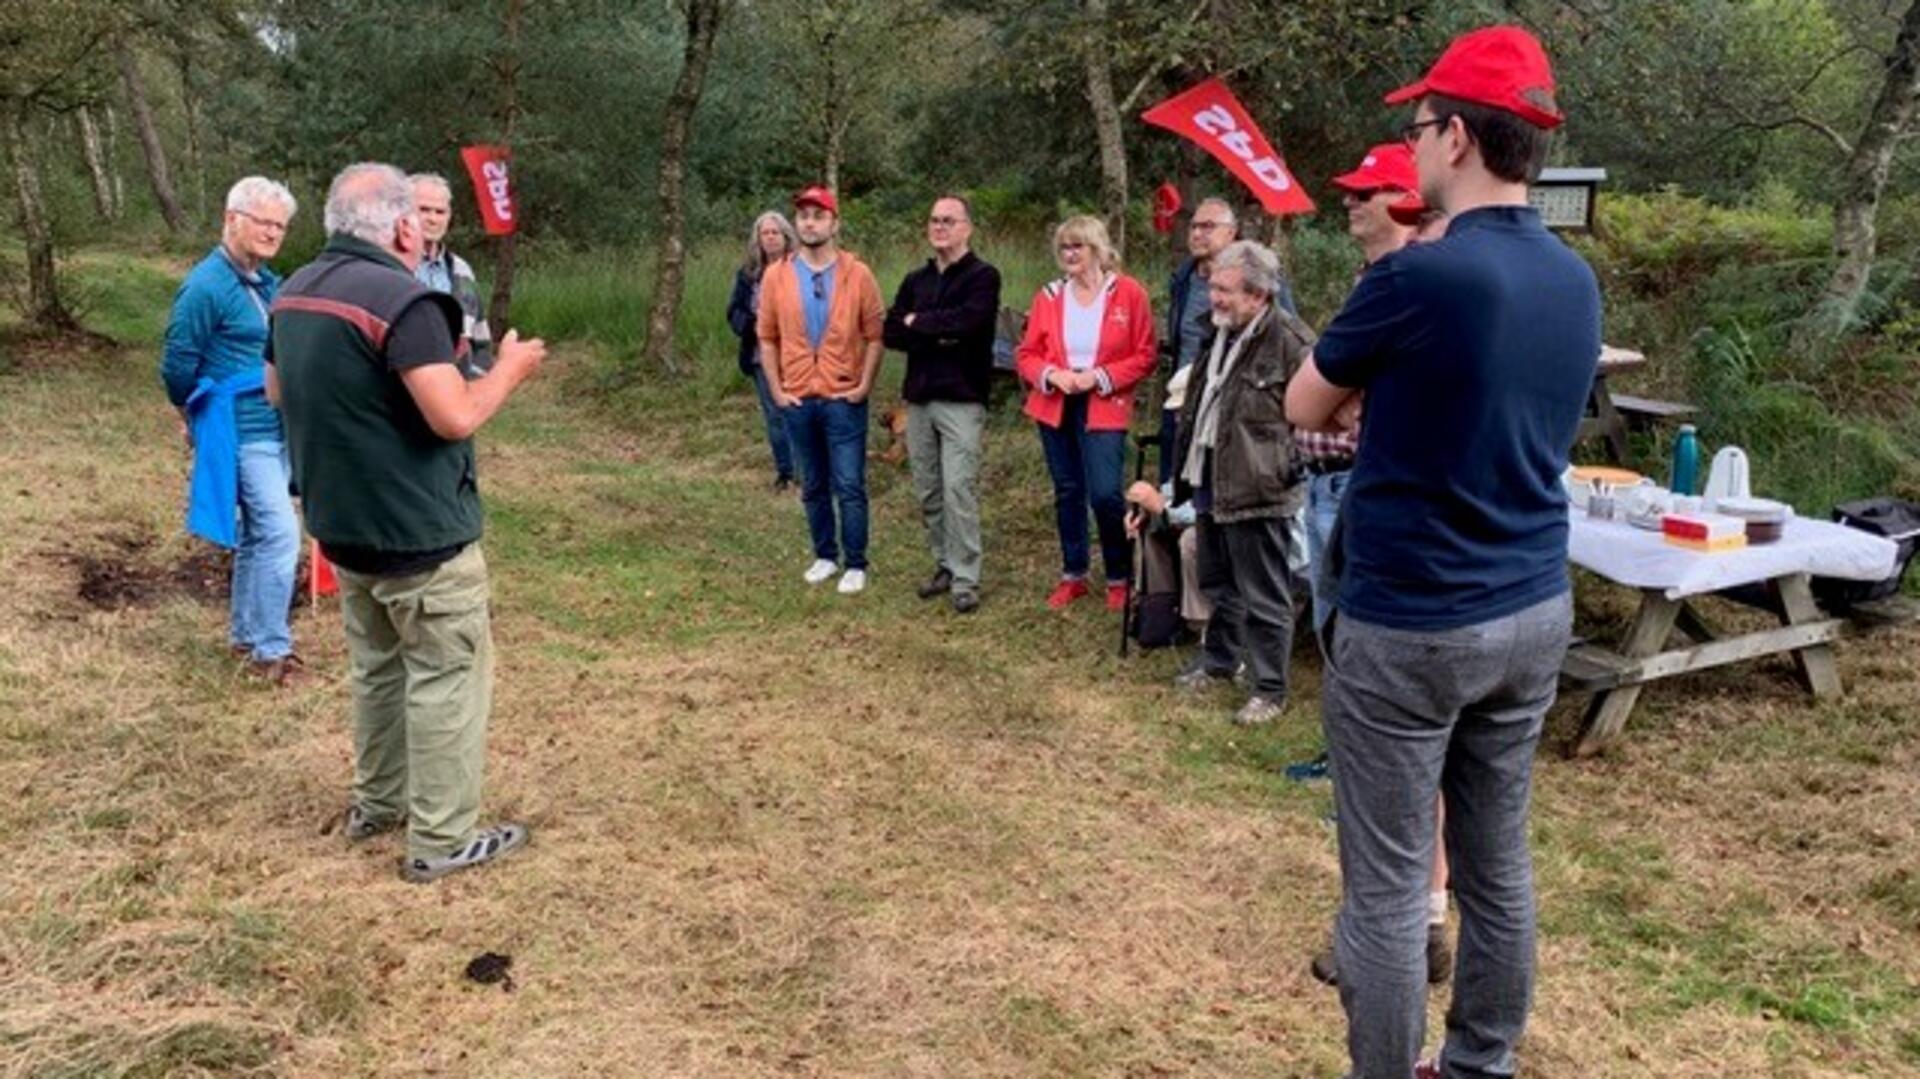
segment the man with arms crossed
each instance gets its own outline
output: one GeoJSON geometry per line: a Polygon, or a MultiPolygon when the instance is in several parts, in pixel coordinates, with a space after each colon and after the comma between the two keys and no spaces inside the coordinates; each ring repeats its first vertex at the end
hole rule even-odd
{"type": "Polygon", "coordinates": [[[936,567],[917,593],[925,600],[950,592],[953,611],[964,614],[978,609],[982,550],[977,483],[986,406],[993,372],[992,349],[1000,295],[999,270],[970,251],[971,208],[962,197],[947,195],[935,200],[928,217],[928,238],[935,255],[903,280],[884,326],[885,344],[908,355],[902,394],[908,409],[907,438],[915,489],[936,567]]]}
{"type": "Polygon", "coordinates": [[[1601,347],[1599,294],[1592,270],[1544,227],[1526,199],[1559,116],[1546,53],[1525,30],[1494,26],[1458,38],[1422,80],[1387,97],[1417,106],[1402,134],[1415,153],[1423,200],[1452,216],[1446,237],[1384,256],[1372,264],[1288,391],[1288,414],[1299,427],[1326,428],[1364,390],[1366,422],[1342,518],[1342,570],[1333,617],[1323,635],[1329,657],[1322,711],[1334,764],[1343,901],[1336,933],[1337,962],[1354,1079],[1512,1076],[1534,986],[1535,912],[1527,824],[1532,762],[1570,632],[1566,501],[1559,485],[1601,347]],[[1415,1070],[1425,1033],[1428,884],[1439,792],[1446,801],[1445,834],[1461,921],[1454,990],[1441,1057],[1415,1070]]]}

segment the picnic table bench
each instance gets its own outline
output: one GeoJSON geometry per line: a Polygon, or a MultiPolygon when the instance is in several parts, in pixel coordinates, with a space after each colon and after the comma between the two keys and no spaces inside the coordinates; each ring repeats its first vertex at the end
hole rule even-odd
{"type": "Polygon", "coordinates": [[[1666,544],[1660,534],[1613,521],[1594,521],[1575,511],[1571,520],[1569,559],[1611,582],[1638,590],[1642,600],[1633,621],[1619,644],[1584,642],[1570,648],[1562,669],[1562,685],[1570,691],[1593,694],[1572,754],[1583,757],[1598,752],[1622,731],[1645,685],[1674,676],[1776,654],[1791,654],[1800,682],[1815,697],[1837,696],[1843,689],[1832,646],[1850,626],[1849,621],[1820,610],[1809,586],[1814,575],[1854,580],[1881,580],[1893,572],[1898,546],[1886,539],[1830,522],[1791,518],[1778,542],[1717,554],[1702,554],[1666,544]],[[1762,604],[1780,620],[1777,627],[1728,636],[1721,635],[1691,603],[1695,598],[1756,585],[1762,604]],[[1689,640],[1676,648],[1669,645],[1676,629],[1689,640]]]}
{"type": "Polygon", "coordinates": [[[1608,383],[1609,376],[1643,366],[1648,362],[1645,354],[1633,350],[1603,345],[1583,418],[1578,429],[1577,442],[1596,437],[1603,437],[1609,457],[1614,464],[1624,464],[1627,456],[1627,433],[1629,425],[1644,427],[1656,422],[1676,422],[1689,418],[1698,411],[1693,405],[1611,392],[1608,383]]]}

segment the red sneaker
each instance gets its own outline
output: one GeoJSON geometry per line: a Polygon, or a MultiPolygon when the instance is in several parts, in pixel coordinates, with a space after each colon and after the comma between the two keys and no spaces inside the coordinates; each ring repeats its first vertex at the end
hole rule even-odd
{"type": "Polygon", "coordinates": [[[1438,1059],[1417,1062],[1414,1069],[1414,1079],[1441,1079],[1442,1075],[1438,1059]]]}
{"type": "Polygon", "coordinates": [[[1061,580],[1046,599],[1046,605],[1051,609],[1057,610],[1062,609],[1075,600],[1087,595],[1090,591],[1084,579],[1061,580]]]}
{"type": "Polygon", "coordinates": [[[1119,612],[1125,609],[1128,596],[1129,586],[1124,583],[1109,583],[1106,588],[1106,607],[1109,612],[1119,612]]]}

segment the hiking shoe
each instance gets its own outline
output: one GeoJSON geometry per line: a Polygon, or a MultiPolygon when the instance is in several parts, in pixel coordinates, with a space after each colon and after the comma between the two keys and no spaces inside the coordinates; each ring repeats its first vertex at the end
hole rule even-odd
{"type": "Polygon", "coordinates": [[[1063,609],[1076,600],[1089,594],[1089,587],[1084,579],[1061,580],[1046,598],[1046,607],[1057,610],[1063,609]]]}
{"type": "Polygon", "coordinates": [[[837,584],[837,591],[843,595],[850,595],[860,593],[865,589],[867,576],[865,570],[859,569],[847,569],[837,584]]]}
{"type": "Polygon", "coordinates": [[[1119,612],[1124,610],[1126,606],[1130,589],[1128,584],[1123,583],[1108,583],[1106,587],[1106,609],[1110,612],[1119,612]]]}
{"type": "Polygon", "coordinates": [[[251,661],[248,665],[248,672],[277,688],[296,688],[305,684],[312,679],[303,661],[297,654],[291,653],[278,659],[251,661]]]}
{"type": "Polygon", "coordinates": [[[1207,668],[1202,660],[1197,658],[1173,678],[1173,685],[1178,689],[1193,692],[1206,690],[1221,682],[1229,681],[1233,676],[1230,672],[1220,672],[1207,668]]]}
{"type": "Polygon", "coordinates": [[[1268,724],[1282,716],[1284,705],[1283,700],[1255,694],[1249,698],[1233,717],[1233,723],[1239,726],[1251,726],[1268,724]]]}
{"type": "Polygon", "coordinates": [[[822,558],[814,561],[803,574],[803,581],[809,585],[819,585],[834,575],[839,569],[837,563],[831,560],[822,558]]]}
{"type": "Polygon", "coordinates": [[[1330,944],[1327,948],[1313,956],[1309,968],[1311,976],[1316,980],[1328,986],[1338,986],[1338,972],[1334,949],[1330,944]]]}
{"type": "Polygon", "coordinates": [[[1427,978],[1430,985],[1444,984],[1450,979],[1453,967],[1453,955],[1447,936],[1445,924],[1429,924],[1426,950],[1427,978]]]}
{"type": "Polygon", "coordinates": [[[437,858],[408,858],[403,864],[401,876],[410,883],[427,883],[456,872],[474,867],[502,856],[526,844],[531,833],[524,824],[508,823],[475,832],[466,845],[453,853],[437,858]]]}
{"type": "Polygon", "coordinates": [[[343,817],[342,833],[349,842],[361,842],[397,828],[401,825],[400,817],[380,819],[370,817],[358,803],[348,805],[343,817]]]}
{"type": "Polygon", "coordinates": [[[920,585],[917,590],[917,594],[920,599],[927,600],[950,592],[953,587],[953,575],[946,567],[939,567],[928,580],[920,585]]]}
{"type": "Polygon", "coordinates": [[[971,589],[958,589],[953,592],[951,598],[951,606],[955,613],[962,614],[972,613],[978,609],[980,602],[978,593],[971,589]]]}

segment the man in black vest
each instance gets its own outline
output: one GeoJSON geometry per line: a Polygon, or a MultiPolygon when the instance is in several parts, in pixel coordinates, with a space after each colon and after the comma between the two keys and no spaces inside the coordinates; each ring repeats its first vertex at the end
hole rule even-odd
{"type": "Polygon", "coordinates": [[[407,825],[403,878],[419,884],[491,860],[526,843],[529,829],[517,823],[478,828],[492,672],[488,576],[479,544],[483,523],[471,437],[544,360],[545,345],[510,332],[499,342],[492,371],[471,382],[461,376],[463,315],[457,300],[418,283],[412,273],[424,243],[411,187],[404,173],[384,164],[357,164],[342,171],[332,183],[324,212],[329,241],[319,257],[289,278],[273,305],[266,391],[282,415],[308,530],[338,570],[355,708],[355,783],[343,830],[351,842],[407,825]]]}

